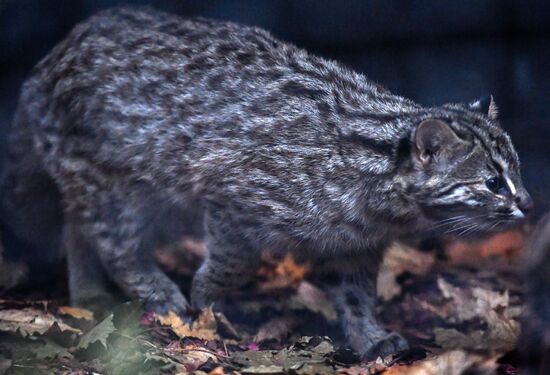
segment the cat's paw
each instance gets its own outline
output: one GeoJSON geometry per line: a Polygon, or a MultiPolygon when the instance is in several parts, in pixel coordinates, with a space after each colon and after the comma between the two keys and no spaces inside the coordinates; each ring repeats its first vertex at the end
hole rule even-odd
{"type": "Polygon", "coordinates": [[[192,318],[190,315],[190,305],[182,294],[178,290],[177,293],[167,294],[168,293],[160,294],[161,293],[152,294],[153,298],[144,301],[144,307],[145,311],[150,311],[163,316],[167,316],[171,313],[175,314],[185,322],[191,322],[192,318]]]}
{"type": "Polygon", "coordinates": [[[385,336],[380,339],[376,342],[363,354],[363,358],[370,360],[374,360],[379,357],[384,358],[390,355],[394,355],[404,353],[408,351],[410,347],[406,339],[399,334],[395,332],[390,332],[385,336]]]}
{"type": "Polygon", "coordinates": [[[173,313],[177,315],[183,322],[188,323],[192,322],[193,318],[189,313],[189,305],[173,304],[165,302],[155,301],[144,302],[144,310],[148,312],[153,312],[161,316],[166,317],[173,313]]]}

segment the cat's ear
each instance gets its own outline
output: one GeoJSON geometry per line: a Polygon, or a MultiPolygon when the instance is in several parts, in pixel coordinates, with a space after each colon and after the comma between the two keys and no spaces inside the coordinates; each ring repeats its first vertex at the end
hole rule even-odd
{"type": "Polygon", "coordinates": [[[448,160],[452,154],[460,144],[465,143],[456,134],[447,123],[438,119],[428,119],[423,121],[417,126],[414,138],[416,149],[415,151],[416,157],[422,165],[426,166],[431,164],[448,160]]]}
{"type": "Polygon", "coordinates": [[[483,97],[469,103],[468,106],[471,110],[475,111],[480,112],[487,115],[490,119],[496,119],[498,115],[498,108],[496,104],[492,95],[487,96],[483,97]]]}

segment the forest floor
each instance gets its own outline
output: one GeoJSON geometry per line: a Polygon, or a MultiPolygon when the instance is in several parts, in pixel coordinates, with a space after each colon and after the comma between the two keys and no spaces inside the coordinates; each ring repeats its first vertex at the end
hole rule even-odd
{"type": "MultiPolygon", "coordinates": [[[[334,310],[322,291],[308,281],[308,265],[296,264],[292,258],[274,259],[266,254],[254,284],[234,296],[227,316],[208,310],[194,312],[196,320],[187,325],[174,315],[160,316],[142,310],[140,303],[124,303],[102,317],[94,316],[90,311],[67,306],[66,290],[45,293],[22,286],[0,293],[0,374],[132,374],[190,373],[220,375],[225,374],[400,374],[517,374],[517,355],[514,349],[519,332],[519,318],[522,308],[522,294],[516,268],[523,246],[523,236],[513,231],[479,244],[453,243],[440,250],[418,250],[399,245],[392,248],[386,256],[379,278],[379,318],[387,329],[401,332],[409,341],[412,349],[407,354],[365,362],[344,346],[334,310]]],[[[171,276],[187,291],[193,273],[204,253],[203,245],[186,239],[180,246],[159,250],[156,257],[171,276]]],[[[65,285],[65,276],[61,270],[57,285],[65,285]]]]}

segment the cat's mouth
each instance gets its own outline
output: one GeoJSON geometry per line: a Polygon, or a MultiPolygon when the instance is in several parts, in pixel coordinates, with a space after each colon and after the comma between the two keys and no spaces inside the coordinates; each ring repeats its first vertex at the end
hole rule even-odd
{"type": "Polygon", "coordinates": [[[497,218],[493,219],[493,225],[497,231],[501,231],[506,230],[515,229],[522,226],[525,224],[527,216],[518,210],[520,214],[514,215],[510,215],[504,218],[497,218]]]}

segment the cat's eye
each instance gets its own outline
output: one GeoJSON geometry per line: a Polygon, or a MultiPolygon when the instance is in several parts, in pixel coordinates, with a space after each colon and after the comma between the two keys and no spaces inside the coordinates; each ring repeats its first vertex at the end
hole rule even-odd
{"type": "Polygon", "coordinates": [[[502,179],[498,177],[493,177],[488,179],[485,183],[488,189],[494,193],[504,195],[507,191],[504,183],[502,179]]]}

